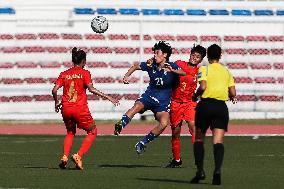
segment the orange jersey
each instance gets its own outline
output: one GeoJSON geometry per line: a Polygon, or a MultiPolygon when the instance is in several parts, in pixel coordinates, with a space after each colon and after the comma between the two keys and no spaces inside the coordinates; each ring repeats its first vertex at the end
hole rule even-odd
{"type": "Polygon", "coordinates": [[[175,62],[178,66],[186,72],[186,76],[179,76],[178,82],[176,84],[173,89],[172,95],[171,98],[172,101],[181,102],[191,102],[192,100],[191,98],[196,89],[198,80],[197,82],[198,67],[196,66],[197,67],[188,66],[188,62],[187,62],[179,60],[175,62]]]}
{"type": "Polygon", "coordinates": [[[87,84],[91,84],[92,83],[91,76],[90,72],[78,66],[75,66],[63,72],[61,72],[57,80],[56,79],[56,84],[60,86],[63,86],[63,90],[62,105],[65,106],[87,105],[87,98],[86,89],[87,84]]]}

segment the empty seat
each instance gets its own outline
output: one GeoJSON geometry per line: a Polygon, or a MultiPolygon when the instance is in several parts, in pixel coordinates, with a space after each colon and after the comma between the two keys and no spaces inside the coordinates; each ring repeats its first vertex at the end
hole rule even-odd
{"type": "Polygon", "coordinates": [[[181,54],[190,54],[191,52],[191,48],[180,48],[179,50],[181,54]]]}
{"type": "Polygon", "coordinates": [[[254,14],[257,16],[273,16],[273,10],[254,10],[254,14]]]}
{"type": "Polygon", "coordinates": [[[47,83],[47,80],[46,79],[37,77],[38,78],[26,78],[23,80],[29,84],[34,84],[43,83],[47,83]]]}
{"type": "Polygon", "coordinates": [[[109,47],[91,47],[92,52],[95,53],[112,53],[112,49],[109,47]]]}
{"type": "Polygon", "coordinates": [[[171,35],[163,35],[157,34],[159,35],[154,35],[154,39],[158,41],[162,41],[160,40],[167,41],[174,41],[175,40],[175,36],[171,35]]]}
{"type": "Polygon", "coordinates": [[[225,53],[230,54],[244,55],[247,54],[247,50],[243,48],[227,48],[229,49],[225,49],[225,53]]]}
{"type": "Polygon", "coordinates": [[[56,82],[57,78],[48,78],[45,80],[52,84],[54,84],[56,82]]]}
{"type": "Polygon", "coordinates": [[[108,67],[107,63],[106,62],[98,61],[90,61],[92,62],[87,61],[86,65],[90,68],[104,68],[108,67]]]}
{"type": "Polygon", "coordinates": [[[276,13],[276,15],[281,16],[283,16],[284,14],[284,10],[277,10],[276,13]]]}
{"type": "Polygon", "coordinates": [[[90,40],[105,40],[105,36],[101,34],[86,34],[84,35],[85,39],[90,40]]]}
{"type": "Polygon", "coordinates": [[[73,10],[75,14],[80,14],[78,15],[84,14],[82,15],[89,14],[94,14],[95,11],[91,8],[74,8],[74,10],[73,10]]]}
{"type": "Polygon", "coordinates": [[[15,34],[15,38],[19,40],[33,40],[37,39],[37,36],[36,35],[31,33],[26,33],[28,34],[22,33],[24,34],[15,34]]]}
{"type": "MultiPolygon", "coordinates": [[[[132,34],[131,36],[130,34],[130,39],[133,40],[140,40],[140,35],[138,34],[132,34]]],[[[149,35],[144,35],[143,38],[145,40],[151,40],[151,36],[149,35]]]]}
{"type": "Polygon", "coordinates": [[[267,41],[267,40],[266,36],[247,36],[246,39],[248,41],[263,41],[263,42],[267,41]]]}
{"type": "Polygon", "coordinates": [[[284,69],[284,63],[277,63],[279,62],[273,64],[274,69],[284,69]]]}
{"type": "Polygon", "coordinates": [[[259,99],[254,95],[237,95],[238,102],[239,101],[256,101],[259,99]]]}
{"type": "MultiPolygon", "coordinates": [[[[65,61],[64,60],[63,65],[65,68],[70,68],[74,66],[73,62],[69,61],[65,61]]],[[[87,63],[88,65],[88,62],[87,63]]]]}
{"type": "Polygon", "coordinates": [[[203,41],[213,41],[217,42],[221,41],[220,37],[218,36],[200,36],[200,40],[203,41]]]}
{"type": "Polygon", "coordinates": [[[110,67],[113,68],[127,68],[131,67],[131,64],[129,62],[123,61],[118,62],[120,61],[111,61],[113,62],[109,62],[110,67]]]}
{"type": "Polygon", "coordinates": [[[252,55],[266,55],[270,54],[270,50],[268,49],[260,48],[256,48],[258,49],[248,49],[247,52],[252,55]]]}
{"type": "Polygon", "coordinates": [[[135,8],[121,8],[121,10],[120,8],[118,12],[122,15],[139,15],[139,10],[135,8]]]}
{"type": "Polygon", "coordinates": [[[144,54],[152,54],[153,53],[152,48],[148,47],[147,47],[145,48],[144,49],[144,54]]]}
{"type": "Polygon", "coordinates": [[[95,83],[115,83],[115,79],[111,77],[95,77],[94,79],[95,83]]]}
{"type": "Polygon", "coordinates": [[[13,68],[14,64],[10,62],[0,62],[0,69],[8,69],[13,68]]]}
{"type": "Polygon", "coordinates": [[[209,14],[212,15],[229,15],[229,11],[225,9],[211,9],[210,11],[209,9],[209,14]]]}
{"type": "Polygon", "coordinates": [[[1,83],[6,84],[22,84],[24,81],[22,79],[18,78],[2,78],[1,83]]]}
{"type": "Polygon", "coordinates": [[[50,62],[40,62],[38,63],[41,68],[60,68],[61,66],[62,65],[58,62],[54,61],[50,62]]]}
{"type": "Polygon", "coordinates": [[[128,35],[124,34],[109,34],[108,37],[110,40],[128,40],[128,35]]]}
{"type": "Polygon", "coordinates": [[[27,53],[41,53],[45,51],[45,49],[43,47],[39,46],[26,46],[22,48],[24,49],[23,50],[27,53]]]}
{"type": "Polygon", "coordinates": [[[166,9],[162,12],[166,15],[184,15],[184,11],[181,9],[166,9]]]}
{"type": "Polygon", "coordinates": [[[0,14],[15,14],[16,11],[12,8],[8,7],[1,7],[0,10],[0,14]]]}
{"type": "Polygon", "coordinates": [[[159,9],[142,9],[141,11],[143,15],[158,15],[162,14],[162,11],[159,9]]]}
{"type": "Polygon", "coordinates": [[[53,97],[50,95],[33,95],[32,98],[36,101],[53,101],[53,97]]]}
{"type": "Polygon", "coordinates": [[[152,39],[150,35],[145,35],[143,36],[144,40],[151,40],[152,39]]]}
{"type": "Polygon", "coordinates": [[[284,83],[283,80],[284,82],[284,77],[278,77],[277,80],[278,83],[283,84],[284,83]]]}
{"type": "Polygon", "coordinates": [[[255,83],[276,83],[276,79],[272,77],[257,77],[253,80],[255,80],[255,83]]]}
{"type": "MultiPolygon", "coordinates": [[[[112,97],[113,98],[120,100],[122,99],[123,95],[119,94],[107,94],[107,95],[112,97]]],[[[103,100],[108,100],[104,98],[103,98],[103,100]]]]}
{"type": "Polygon", "coordinates": [[[231,12],[232,15],[235,16],[251,16],[252,14],[253,13],[249,10],[245,9],[233,9],[231,12]]]}
{"type": "Polygon", "coordinates": [[[10,98],[12,102],[29,102],[33,100],[34,99],[30,96],[25,95],[21,96],[11,96],[10,98]]]}
{"type": "Polygon", "coordinates": [[[45,47],[45,50],[50,53],[67,53],[69,50],[69,48],[60,46],[56,47],[45,47]]]}
{"type": "Polygon", "coordinates": [[[123,96],[125,100],[137,100],[138,99],[140,95],[138,94],[124,94],[123,96]]]}
{"type": "MultiPolygon", "coordinates": [[[[128,78],[129,83],[138,83],[139,79],[139,78],[131,76],[131,77],[128,78]]],[[[123,83],[123,77],[117,77],[116,80],[117,81],[120,83],[123,83]]]]}
{"type": "Polygon", "coordinates": [[[128,54],[139,53],[139,48],[127,47],[114,47],[113,50],[115,53],[124,54],[128,54]]]}
{"type": "Polygon", "coordinates": [[[177,35],[176,37],[177,41],[197,41],[198,39],[198,37],[194,35],[177,35]]]}
{"type": "Polygon", "coordinates": [[[179,54],[179,49],[175,48],[172,48],[172,54],[179,54]]]}
{"type": "Polygon", "coordinates": [[[37,66],[37,64],[33,62],[29,61],[20,61],[16,62],[16,64],[17,68],[36,68],[37,66]]]}
{"type": "Polygon", "coordinates": [[[228,63],[226,64],[229,69],[247,69],[248,67],[248,65],[246,63],[242,62],[231,62],[233,63],[228,63]]]}
{"type": "Polygon", "coordinates": [[[87,96],[88,100],[99,100],[102,98],[98,96],[93,94],[88,94],[87,96]]]}
{"type": "Polygon", "coordinates": [[[62,33],[61,35],[62,39],[69,40],[78,40],[82,39],[82,38],[81,34],[76,34],[66,33],[62,33]]]}
{"type": "Polygon", "coordinates": [[[2,47],[2,52],[5,53],[19,53],[23,52],[23,48],[15,46],[12,46],[8,47],[2,47]]]}
{"type": "Polygon", "coordinates": [[[236,77],[234,78],[236,83],[252,83],[253,82],[252,78],[248,77],[236,77]]]}
{"type": "Polygon", "coordinates": [[[201,9],[187,9],[186,12],[187,15],[196,16],[205,16],[207,14],[205,10],[201,9]]]}
{"type": "Polygon", "coordinates": [[[269,41],[276,42],[282,42],[283,40],[283,36],[269,36],[268,40],[269,38],[269,41]]]}
{"type": "Polygon", "coordinates": [[[39,33],[38,35],[39,39],[41,39],[46,40],[44,39],[48,40],[55,39],[59,39],[60,37],[58,34],[54,33],[39,33]]]}
{"type": "Polygon", "coordinates": [[[113,15],[117,14],[117,11],[113,8],[97,8],[97,13],[100,14],[104,14],[102,15],[107,14],[113,15]]]}
{"type": "Polygon", "coordinates": [[[0,96],[0,102],[9,102],[10,101],[10,97],[4,96],[0,96]]]}
{"type": "Polygon", "coordinates": [[[253,69],[271,69],[272,68],[271,64],[267,63],[250,63],[250,67],[253,69]]]}
{"type": "Polygon", "coordinates": [[[281,48],[278,49],[274,48],[276,49],[271,49],[271,53],[274,55],[283,55],[283,49],[281,48]]]}
{"type": "Polygon", "coordinates": [[[13,39],[13,35],[9,34],[0,34],[0,40],[12,40],[13,39]]]}
{"type": "Polygon", "coordinates": [[[242,36],[224,36],[224,41],[243,41],[246,39],[242,36]]]}
{"type": "Polygon", "coordinates": [[[259,98],[259,100],[264,101],[283,101],[283,96],[269,95],[260,95],[259,98]]]}

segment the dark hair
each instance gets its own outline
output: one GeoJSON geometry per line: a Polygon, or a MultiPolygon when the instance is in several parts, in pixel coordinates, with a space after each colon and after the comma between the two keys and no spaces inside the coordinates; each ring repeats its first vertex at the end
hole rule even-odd
{"type": "Polygon", "coordinates": [[[222,50],[221,47],[216,44],[212,44],[214,45],[209,46],[207,50],[207,58],[210,60],[218,60],[220,59],[222,50]]]}
{"type": "Polygon", "coordinates": [[[152,51],[159,50],[160,50],[164,53],[168,53],[167,54],[166,60],[168,61],[170,56],[171,56],[172,52],[172,48],[169,43],[167,43],[164,41],[159,41],[159,42],[155,44],[152,48],[152,51]]]}
{"type": "Polygon", "coordinates": [[[198,45],[196,46],[195,46],[191,49],[191,53],[195,53],[194,52],[198,53],[202,56],[202,60],[206,55],[206,50],[203,46],[199,45],[198,45]]]}
{"type": "Polygon", "coordinates": [[[72,49],[72,61],[75,65],[79,65],[80,64],[82,60],[86,60],[86,53],[81,49],[77,50],[77,49],[78,48],[74,47],[72,49]]]}

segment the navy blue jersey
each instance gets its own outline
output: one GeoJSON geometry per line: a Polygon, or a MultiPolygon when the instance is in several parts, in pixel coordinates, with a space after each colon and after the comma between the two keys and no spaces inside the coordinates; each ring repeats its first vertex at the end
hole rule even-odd
{"type": "MultiPolygon", "coordinates": [[[[148,87],[144,94],[146,94],[156,99],[161,103],[170,103],[170,99],[173,86],[178,76],[172,72],[168,72],[163,68],[159,70],[158,65],[154,63],[151,67],[147,66],[147,62],[141,62],[140,67],[142,71],[147,71],[150,79],[150,82],[148,87]]],[[[167,64],[170,64],[173,69],[179,69],[179,66],[174,63],[170,62],[167,64]]]]}

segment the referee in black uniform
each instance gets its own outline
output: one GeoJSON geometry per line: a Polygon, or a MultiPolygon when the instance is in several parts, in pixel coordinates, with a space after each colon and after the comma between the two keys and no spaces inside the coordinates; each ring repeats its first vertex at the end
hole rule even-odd
{"type": "Polygon", "coordinates": [[[207,48],[207,57],[209,62],[209,66],[203,66],[199,68],[198,79],[200,85],[196,92],[192,97],[196,102],[199,98],[200,100],[197,105],[195,118],[196,130],[196,140],[194,144],[194,155],[197,168],[196,176],[192,178],[191,183],[199,183],[199,181],[205,179],[205,173],[203,168],[204,152],[204,145],[203,145],[206,132],[209,127],[212,131],[213,137],[213,145],[215,168],[213,175],[212,185],[221,185],[221,170],[224,154],[224,148],[223,144],[224,140],[224,136],[228,126],[229,115],[227,106],[225,102],[229,99],[234,103],[236,103],[236,93],[234,80],[232,75],[227,68],[224,67],[219,61],[221,57],[221,49],[218,45],[214,44],[207,48]]]}

